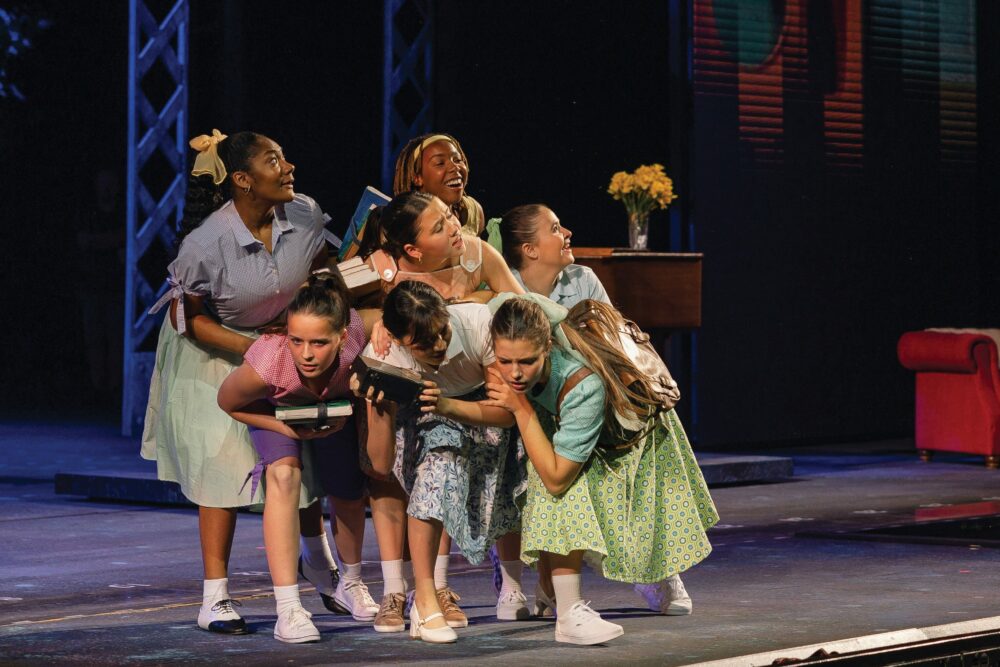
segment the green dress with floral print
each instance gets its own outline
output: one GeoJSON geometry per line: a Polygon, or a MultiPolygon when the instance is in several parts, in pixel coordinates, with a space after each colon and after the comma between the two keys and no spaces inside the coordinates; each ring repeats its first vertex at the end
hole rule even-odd
{"type": "Polygon", "coordinates": [[[587,378],[565,395],[557,418],[557,397],[565,381],[581,364],[555,347],[551,354],[551,374],[544,388],[536,395],[528,395],[546,435],[555,443],[557,453],[568,445],[567,458],[586,461],[578,477],[566,491],[557,497],[547,491],[534,467],[529,465],[528,491],[522,519],[522,560],[532,566],[542,551],[561,554],[583,549],[587,563],[608,579],[632,583],[654,583],[684,571],[706,558],[712,549],[705,531],[718,521],[717,511],[679,420],[673,410],[653,418],[649,434],[636,446],[618,451],[599,447],[592,426],[603,419],[603,387],[587,378]],[[558,433],[585,433],[588,441],[567,443],[558,433]]]}

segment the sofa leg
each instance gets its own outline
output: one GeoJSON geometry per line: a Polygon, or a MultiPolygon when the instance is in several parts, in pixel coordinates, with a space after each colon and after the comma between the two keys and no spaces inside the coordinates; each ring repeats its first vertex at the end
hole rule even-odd
{"type": "Polygon", "coordinates": [[[932,457],[932,451],[927,449],[918,449],[918,455],[921,461],[925,462],[930,462],[932,457]]]}
{"type": "Polygon", "coordinates": [[[991,455],[985,457],[985,464],[988,469],[996,469],[1000,468],[1000,456],[991,455]]]}

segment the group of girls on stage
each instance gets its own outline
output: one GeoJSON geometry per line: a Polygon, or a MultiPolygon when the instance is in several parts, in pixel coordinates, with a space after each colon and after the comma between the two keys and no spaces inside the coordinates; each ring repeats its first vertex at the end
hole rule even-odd
{"type": "Polygon", "coordinates": [[[582,600],[580,572],[584,560],[606,578],[634,584],[652,609],[670,615],[691,614],[691,601],[677,575],[704,559],[711,550],[705,532],[719,518],[674,410],[658,409],[650,384],[613,342],[585,335],[591,319],[616,315],[594,272],[574,264],[569,231],[545,205],[520,206],[487,223],[480,204],[466,194],[469,164],[457,139],[439,134],[415,138],[397,159],[393,199],[368,217],[360,253],[382,278],[382,297],[368,309],[355,304],[326,251],[325,217],[315,201],[294,191],[294,168],[274,140],[247,131],[228,137],[217,132],[197,138],[177,259],[169,266],[169,290],[157,306],[171,305],[159,336],[141,455],[157,461],[159,478],[176,482],[198,507],[205,580],[198,625],[208,631],[235,634],[248,632],[228,588],[228,567],[238,507],[262,504],[265,547],[277,609],[274,637],[289,643],[318,641],[321,635],[299,598],[298,575],[313,584],[327,609],[372,623],[377,632],[402,632],[431,643],[453,643],[468,620],[447,577],[452,545],[472,564],[494,551],[498,586],[497,619],[513,621],[554,613],[556,641],[580,644],[603,643],[624,633],[582,600]],[[372,389],[363,396],[350,368],[360,353],[421,374],[425,387],[413,404],[399,406],[372,389]],[[315,405],[336,399],[353,400],[354,413],[318,427],[290,426],[275,417],[275,406],[315,405]],[[383,594],[376,603],[360,575],[366,504],[370,507],[382,566],[383,594]],[[521,586],[522,562],[538,567],[533,608],[521,586]],[[328,497],[339,568],[330,548],[318,498],[328,497]]]}

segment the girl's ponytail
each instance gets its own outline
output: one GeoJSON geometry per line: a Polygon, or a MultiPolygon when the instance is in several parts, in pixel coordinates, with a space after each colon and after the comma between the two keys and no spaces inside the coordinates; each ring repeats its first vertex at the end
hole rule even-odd
{"type": "Polygon", "coordinates": [[[312,273],[305,284],[296,293],[288,309],[288,314],[309,314],[328,319],[332,328],[337,331],[345,329],[350,321],[350,305],[348,289],[341,275],[337,272],[322,269],[312,273]]]}

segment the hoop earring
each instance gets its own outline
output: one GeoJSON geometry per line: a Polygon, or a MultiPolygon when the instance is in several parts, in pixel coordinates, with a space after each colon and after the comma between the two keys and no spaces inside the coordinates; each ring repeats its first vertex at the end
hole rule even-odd
{"type": "Polygon", "coordinates": [[[245,194],[249,194],[251,190],[251,185],[250,187],[249,185],[242,189],[245,194]]]}

